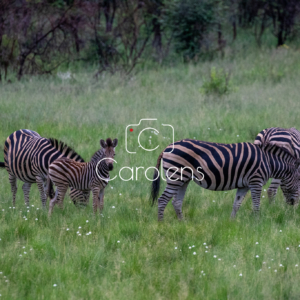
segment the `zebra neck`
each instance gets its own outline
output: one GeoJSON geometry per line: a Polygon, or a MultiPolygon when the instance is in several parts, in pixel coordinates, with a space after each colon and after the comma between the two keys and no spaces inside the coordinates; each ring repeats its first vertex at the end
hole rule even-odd
{"type": "Polygon", "coordinates": [[[110,178],[109,173],[108,167],[105,161],[105,154],[99,150],[93,156],[91,160],[88,164],[91,169],[95,172],[97,176],[101,181],[105,181],[108,182],[110,178]]]}

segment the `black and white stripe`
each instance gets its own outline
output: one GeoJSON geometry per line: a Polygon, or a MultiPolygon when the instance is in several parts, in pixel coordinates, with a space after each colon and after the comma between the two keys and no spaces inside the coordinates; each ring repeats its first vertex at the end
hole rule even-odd
{"type": "MultiPolygon", "coordinates": [[[[300,157],[300,132],[295,128],[286,128],[288,129],[277,127],[274,127],[265,129],[258,134],[254,142],[254,143],[262,147],[270,145],[275,145],[286,150],[293,156],[298,160],[300,157]]],[[[273,201],[277,193],[278,189],[281,184],[281,179],[273,179],[267,191],[270,202],[273,201]]],[[[300,181],[299,184],[300,186],[300,181]]]]}
{"type": "MultiPolygon", "coordinates": [[[[29,203],[29,194],[32,183],[37,183],[43,205],[45,208],[46,202],[46,196],[45,192],[46,188],[46,181],[49,165],[55,160],[61,157],[67,157],[76,161],[83,161],[83,159],[73,150],[65,144],[54,139],[49,139],[43,138],[37,133],[31,130],[23,129],[14,132],[6,139],[4,149],[4,165],[9,174],[9,179],[13,196],[13,206],[15,206],[15,201],[17,190],[17,179],[18,179],[24,182],[22,188],[24,193],[25,203],[28,207],[29,203]]],[[[76,198],[88,200],[88,196],[79,191],[74,191],[71,194],[72,200],[76,202],[76,198]]]]}
{"type": "Polygon", "coordinates": [[[104,189],[108,183],[109,179],[109,173],[113,168],[113,158],[115,155],[115,147],[117,146],[118,140],[116,139],[112,142],[110,138],[105,141],[100,139],[101,149],[96,152],[92,157],[90,162],[84,163],[76,162],[66,158],[62,158],[55,161],[49,166],[48,181],[48,186],[50,186],[50,181],[52,181],[56,187],[55,197],[50,200],[49,209],[49,214],[50,216],[56,203],[62,205],[65,194],[69,186],[78,190],[85,192],[92,191],[93,197],[93,204],[94,212],[96,212],[98,206],[101,212],[103,208],[104,194],[104,189]]]}
{"type": "MultiPolygon", "coordinates": [[[[224,191],[233,189],[237,189],[237,193],[235,199],[231,216],[235,216],[247,192],[250,190],[253,204],[253,209],[257,211],[259,210],[262,187],[269,178],[275,178],[282,179],[282,188],[288,202],[297,202],[299,197],[298,182],[300,174],[297,170],[299,162],[295,158],[285,151],[275,146],[270,146],[263,149],[256,145],[249,143],[225,144],[214,143],[185,139],[168,146],[160,155],[157,162],[156,168],[158,171],[163,157],[163,168],[165,175],[168,169],[170,170],[167,176],[167,185],[163,193],[158,200],[158,219],[162,220],[165,207],[169,201],[173,198],[172,203],[179,219],[182,219],[182,203],[188,184],[192,180],[205,189],[216,191],[224,191]]],[[[157,199],[159,188],[160,174],[155,170],[152,186],[152,197],[153,203],[157,199]]]]}

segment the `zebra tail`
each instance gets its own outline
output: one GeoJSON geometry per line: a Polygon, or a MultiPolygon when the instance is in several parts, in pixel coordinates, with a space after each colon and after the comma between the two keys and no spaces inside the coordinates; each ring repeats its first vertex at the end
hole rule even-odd
{"type": "Polygon", "coordinates": [[[0,168],[5,168],[5,163],[4,162],[0,162],[0,168]]]}
{"type": "Polygon", "coordinates": [[[154,204],[157,200],[160,188],[160,177],[159,170],[161,162],[161,160],[164,150],[159,156],[157,161],[156,168],[154,172],[152,184],[151,194],[152,202],[152,207],[154,204]]]}
{"type": "Polygon", "coordinates": [[[50,178],[49,174],[48,172],[47,181],[47,198],[50,197],[50,199],[53,199],[55,195],[54,189],[53,187],[53,183],[50,178]]]}

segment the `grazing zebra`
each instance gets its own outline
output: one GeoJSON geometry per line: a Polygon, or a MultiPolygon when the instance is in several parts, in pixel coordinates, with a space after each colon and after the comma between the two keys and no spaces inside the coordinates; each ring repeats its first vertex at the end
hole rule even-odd
{"type": "Polygon", "coordinates": [[[224,144],[206,142],[188,139],[185,139],[170,145],[159,155],[152,183],[152,195],[153,205],[158,196],[160,181],[159,169],[161,162],[161,158],[163,158],[163,168],[167,178],[167,185],[163,193],[158,200],[158,220],[162,220],[165,207],[172,197],[174,197],[172,203],[179,219],[182,219],[182,203],[188,184],[192,180],[205,189],[216,191],[224,191],[233,189],[237,189],[231,217],[235,216],[247,192],[251,191],[253,206],[254,211],[259,210],[262,187],[270,177],[283,179],[281,182],[283,191],[288,201],[293,202],[297,202],[299,197],[298,182],[300,175],[297,170],[299,163],[293,156],[281,149],[275,146],[270,146],[266,149],[262,149],[258,146],[250,143],[224,144]]]}
{"type": "Polygon", "coordinates": [[[74,161],[70,159],[64,158],[59,159],[53,162],[49,167],[47,184],[50,189],[50,181],[52,181],[56,187],[55,197],[50,200],[49,209],[49,215],[52,215],[53,208],[56,203],[62,203],[66,192],[69,186],[82,191],[92,191],[93,199],[93,208],[96,213],[98,205],[100,212],[103,208],[104,204],[104,189],[108,183],[109,179],[109,171],[113,170],[113,165],[115,153],[115,148],[119,140],[115,139],[112,141],[109,137],[106,141],[100,140],[101,147],[92,157],[90,162],[83,163],[74,161]]]}
{"type": "MultiPolygon", "coordinates": [[[[300,132],[294,128],[290,128],[286,129],[277,127],[272,127],[274,128],[269,128],[265,129],[258,134],[254,142],[254,144],[258,145],[262,147],[270,145],[275,145],[288,151],[293,156],[298,160],[300,157],[300,132]]],[[[271,202],[273,201],[277,193],[278,189],[281,184],[281,179],[273,179],[267,191],[269,200],[271,202]]]]}
{"type": "MultiPolygon", "coordinates": [[[[37,183],[41,198],[43,207],[45,207],[47,198],[45,192],[46,187],[45,187],[48,170],[49,165],[56,159],[62,157],[67,157],[76,161],[83,161],[83,159],[73,150],[65,144],[54,139],[49,139],[43,138],[36,132],[24,129],[16,131],[9,136],[6,140],[4,148],[4,158],[5,162],[1,163],[0,167],[5,167],[9,174],[9,179],[13,196],[13,206],[15,206],[15,201],[17,190],[17,178],[24,182],[22,188],[24,193],[25,203],[28,207],[29,203],[29,194],[32,183],[37,183]]],[[[88,195],[76,190],[71,190],[70,195],[73,201],[87,201],[89,194],[88,195]]],[[[51,193],[54,192],[50,189],[51,193]]]]}

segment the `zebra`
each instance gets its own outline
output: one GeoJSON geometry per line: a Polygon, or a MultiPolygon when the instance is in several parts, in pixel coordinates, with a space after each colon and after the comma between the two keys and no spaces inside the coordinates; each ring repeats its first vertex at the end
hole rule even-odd
{"type": "MultiPolygon", "coordinates": [[[[62,157],[67,157],[73,160],[83,162],[83,159],[72,149],[62,142],[55,139],[47,139],[42,137],[36,132],[26,129],[21,129],[13,133],[6,139],[4,149],[4,163],[1,162],[0,167],[5,167],[9,175],[9,179],[13,196],[13,206],[15,206],[15,202],[17,190],[17,178],[24,182],[22,187],[25,200],[25,205],[29,207],[29,194],[32,183],[37,183],[43,207],[46,207],[46,187],[45,187],[48,170],[49,165],[56,159],[62,157]]],[[[73,202],[81,201],[85,203],[88,201],[89,194],[78,191],[73,189],[69,192],[73,202]]],[[[52,195],[53,193],[51,187],[49,187],[52,195]]]]}
{"type": "MultiPolygon", "coordinates": [[[[295,128],[286,128],[288,129],[277,127],[274,127],[265,129],[258,134],[254,142],[254,144],[258,145],[262,147],[270,145],[275,145],[286,150],[298,160],[300,157],[300,132],[295,128]]],[[[277,193],[278,189],[281,184],[281,179],[273,179],[267,191],[269,202],[272,203],[277,193]]]]}
{"type": "Polygon", "coordinates": [[[234,218],[247,192],[251,191],[254,212],[259,210],[262,187],[269,178],[280,178],[284,194],[289,202],[297,202],[299,197],[298,181],[300,178],[300,174],[297,169],[300,162],[288,153],[275,145],[263,149],[256,145],[249,143],[224,144],[207,142],[188,139],[184,139],[168,146],[159,156],[157,162],[153,177],[151,197],[153,205],[158,197],[160,182],[159,168],[163,157],[163,167],[166,177],[167,185],[163,193],[158,200],[158,221],[162,220],[165,207],[170,200],[174,197],[172,203],[177,215],[178,219],[182,219],[182,203],[188,184],[192,180],[205,189],[216,191],[224,191],[233,189],[237,189],[232,212],[231,217],[234,218]]]}
{"type": "Polygon", "coordinates": [[[113,170],[113,165],[115,153],[115,148],[118,143],[117,139],[112,140],[109,138],[105,141],[101,139],[100,142],[101,147],[92,157],[90,162],[83,163],[74,161],[67,158],[60,158],[53,162],[49,167],[47,183],[49,189],[51,185],[49,181],[53,182],[56,187],[55,197],[49,201],[49,216],[51,215],[55,204],[58,203],[62,203],[66,192],[69,186],[82,191],[92,191],[93,199],[93,209],[96,214],[98,206],[101,213],[104,205],[104,189],[108,183],[109,179],[109,171],[113,170]]]}

